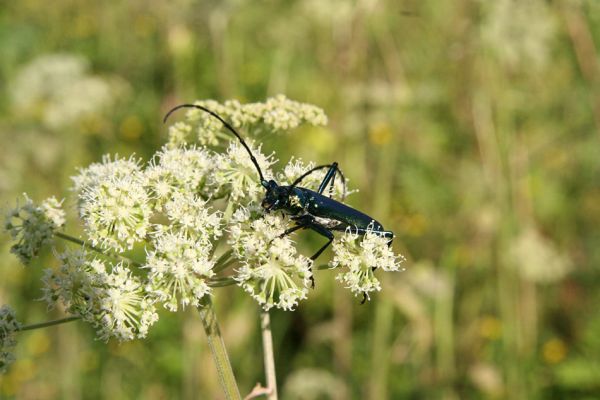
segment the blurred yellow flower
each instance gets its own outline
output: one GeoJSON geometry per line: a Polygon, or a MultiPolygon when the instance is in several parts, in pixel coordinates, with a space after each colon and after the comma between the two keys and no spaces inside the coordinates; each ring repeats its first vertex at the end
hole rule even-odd
{"type": "Polygon", "coordinates": [[[125,118],[122,122],[120,126],[120,132],[123,137],[128,140],[134,140],[138,139],[141,135],[143,131],[143,125],[139,118],[134,115],[130,115],[125,118]]]}
{"type": "Polygon", "coordinates": [[[370,142],[378,146],[383,146],[387,144],[391,141],[392,137],[392,131],[389,125],[384,123],[378,123],[371,128],[369,132],[369,138],[370,142]]]}
{"type": "Polygon", "coordinates": [[[485,316],[480,320],[479,327],[479,331],[481,336],[487,339],[491,340],[495,340],[500,338],[502,334],[502,328],[501,321],[497,318],[493,316],[485,316]]]}
{"type": "Polygon", "coordinates": [[[545,361],[549,364],[556,364],[562,361],[566,357],[567,353],[567,348],[565,343],[561,340],[557,338],[553,338],[545,342],[542,349],[542,354],[545,361]]]}
{"type": "Polygon", "coordinates": [[[33,356],[39,355],[48,351],[50,347],[50,340],[47,333],[43,331],[33,331],[25,343],[29,354],[33,356]]]}

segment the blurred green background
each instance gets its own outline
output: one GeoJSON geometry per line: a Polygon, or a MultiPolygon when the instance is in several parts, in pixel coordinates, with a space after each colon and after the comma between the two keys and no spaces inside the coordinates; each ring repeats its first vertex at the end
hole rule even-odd
{"type": "MultiPolygon", "coordinates": [[[[285,399],[600,399],[600,230],[600,1],[466,0],[249,1],[135,0],[102,2],[19,0],[0,4],[0,206],[9,208],[24,190],[36,201],[52,195],[63,198],[74,217],[74,200],[69,196],[70,176],[105,153],[136,154],[147,160],[167,138],[160,118],[172,105],[197,99],[259,101],[278,93],[323,107],[331,119],[328,128],[303,129],[288,137],[261,137],[264,151],[277,151],[280,167],[293,155],[320,163],[338,161],[358,192],[347,199],[351,205],[373,216],[396,233],[395,250],[408,257],[406,273],[380,274],[385,288],[365,306],[335,282],[331,271],[318,271],[316,288],[295,312],[272,311],[280,396],[285,399]]],[[[16,362],[0,380],[0,397],[24,399],[192,399],[223,398],[198,316],[189,310],[175,315],[164,313],[147,340],[122,344],[97,342],[86,324],[73,324],[20,334],[16,362]]],[[[258,306],[237,288],[220,289],[214,300],[242,393],[263,379],[258,306]]],[[[57,310],[48,313],[39,299],[41,268],[54,262],[47,254],[26,269],[9,252],[8,235],[0,235],[0,304],[10,303],[27,324],[61,316],[57,310]]],[[[303,233],[312,249],[323,239],[303,233]]]]}

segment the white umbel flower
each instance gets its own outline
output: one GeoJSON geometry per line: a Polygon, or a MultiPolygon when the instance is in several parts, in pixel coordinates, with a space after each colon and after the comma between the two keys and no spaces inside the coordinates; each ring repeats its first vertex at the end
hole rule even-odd
{"type": "Polygon", "coordinates": [[[197,237],[216,238],[221,236],[222,213],[218,211],[212,213],[207,204],[208,202],[187,192],[175,192],[169,200],[165,203],[164,208],[165,214],[173,226],[177,227],[181,232],[186,234],[190,237],[197,237]]]}
{"type": "Polygon", "coordinates": [[[132,275],[122,262],[112,267],[110,272],[100,275],[101,284],[94,293],[95,309],[98,313],[93,320],[100,339],[107,340],[112,337],[122,341],[146,337],[150,326],[155,323],[158,319],[153,300],[149,298],[145,291],[145,286],[140,279],[132,275]]]}
{"type": "Polygon", "coordinates": [[[18,256],[23,264],[28,265],[33,258],[36,257],[42,247],[52,241],[53,235],[56,230],[64,226],[65,222],[65,212],[61,209],[62,203],[53,197],[47,199],[38,206],[24,193],[25,203],[7,212],[4,223],[4,229],[9,232],[13,240],[18,242],[11,247],[11,252],[18,256]]]}
{"type": "Polygon", "coordinates": [[[127,265],[122,262],[115,264],[96,258],[92,258],[82,249],[55,254],[61,264],[58,270],[47,269],[44,278],[43,298],[51,308],[57,303],[62,304],[69,313],[80,316],[95,328],[99,339],[106,341],[112,338],[122,341],[145,337],[150,326],[158,320],[153,298],[146,293],[144,281],[132,274],[127,265]]]}
{"type": "Polygon", "coordinates": [[[171,149],[181,147],[186,145],[190,141],[189,139],[191,135],[192,130],[192,126],[190,124],[183,122],[177,122],[170,126],[168,130],[168,141],[167,148],[171,149]]]}
{"type": "MultiPolygon", "coordinates": [[[[282,94],[268,99],[264,102],[247,103],[243,104],[236,100],[229,100],[223,103],[212,100],[197,101],[193,104],[209,109],[219,115],[235,129],[242,130],[247,134],[257,134],[265,132],[274,133],[286,132],[305,124],[319,126],[327,124],[327,117],[322,109],[313,105],[290,100],[282,94]]],[[[199,109],[189,108],[186,114],[186,122],[174,124],[169,133],[169,146],[182,146],[189,136],[190,132],[196,131],[197,141],[204,146],[216,146],[225,141],[236,140],[219,120],[199,109]]]]}
{"type": "Polygon", "coordinates": [[[21,328],[21,324],[17,321],[14,310],[9,305],[3,305],[0,309],[0,374],[5,373],[8,367],[16,360],[12,352],[13,348],[16,346],[17,342],[14,334],[21,328]]]}
{"type": "Polygon", "coordinates": [[[113,177],[102,180],[95,185],[87,188],[81,195],[80,214],[85,226],[86,231],[93,245],[106,249],[110,249],[120,252],[131,249],[135,243],[139,242],[145,238],[149,229],[152,210],[149,197],[138,174],[119,177],[113,177]]]}
{"type": "Polygon", "coordinates": [[[240,286],[247,292],[266,310],[275,307],[286,310],[291,310],[297,305],[299,301],[306,298],[312,275],[311,271],[312,261],[308,258],[298,254],[292,242],[289,237],[278,237],[284,232],[286,223],[276,215],[269,215],[253,220],[250,212],[244,209],[240,209],[234,214],[230,242],[236,255],[240,261],[241,266],[237,271],[235,278],[240,286]]]}
{"type": "Polygon", "coordinates": [[[353,233],[349,228],[340,238],[336,238],[333,243],[334,259],[329,263],[332,268],[341,267],[347,269],[337,275],[336,279],[342,282],[356,295],[363,294],[368,297],[370,292],[381,290],[380,281],[374,276],[374,271],[379,268],[386,272],[402,270],[401,263],[405,260],[403,256],[394,254],[392,250],[388,245],[389,240],[370,228],[364,236],[353,233]]]}
{"type": "Polygon", "coordinates": [[[132,157],[128,158],[119,158],[118,155],[113,158],[109,155],[103,155],[101,163],[94,163],[86,168],[80,169],[78,175],[71,177],[73,184],[72,190],[80,195],[84,190],[88,190],[106,179],[117,179],[140,173],[140,160],[132,157]]]}
{"type": "Polygon", "coordinates": [[[199,195],[206,199],[214,195],[213,188],[209,186],[209,179],[212,175],[215,163],[214,156],[205,149],[192,147],[188,148],[180,147],[178,148],[163,148],[154,158],[144,173],[145,185],[148,189],[159,210],[174,193],[189,193],[199,195]]]}
{"type": "Polygon", "coordinates": [[[327,124],[327,117],[321,108],[312,105],[291,100],[283,95],[278,95],[266,100],[264,107],[262,117],[264,124],[269,126],[276,131],[285,131],[293,129],[297,127],[303,123],[307,123],[318,126],[327,124]]]}
{"type": "Polygon", "coordinates": [[[154,249],[148,252],[145,268],[148,270],[148,286],[147,290],[157,297],[159,302],[163,303],[164,307],[171,311],[178,311],[178,305],[184,307],[188,305],[198,306],[202,298],[211,292],[206,280],[214,275],[213,271],[214,261],[211,257],[211,244],[204,237],[192,238],[182,233],[165,229],[158,229],[153,240],[154,249]]]}
{"type": "MultiPolygon", "coordinates": [[[[231,142],[226,154],[219,154],[215,160],[216,166],[214,173],[215,185],[219,186],[221,191],[225,191],[230,197],[233,202],[244,204],[257,201],[264,193],[264,189],[261,185],[260,179],[257,171],[248,153],[240,143],[236,142],[231,142]]],[[[274,163],[272,155],[266,156],[260,151],[260,147],[256,148],[250,143],[248,144],[258,163],[266,180],[272,176],[270,170],[270,166],[274,163]]]]}

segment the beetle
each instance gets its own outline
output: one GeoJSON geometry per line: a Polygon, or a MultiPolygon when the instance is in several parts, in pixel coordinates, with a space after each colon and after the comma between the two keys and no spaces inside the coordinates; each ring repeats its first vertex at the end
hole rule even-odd
{"type": "MultiPolygon", "coordinates": [[[[391,246],[394,235],[393,231],[384,230],[383,225],[371,217],[341,202],[331,198],[332,191],[336,175],[339,175],[344,187],[342,198],[345,198],[345,179],[336,161],[331,164],[317,166],[307,171],[299,177],[290,185],[279,185],[274,179],[266,180],[258,163],[249,147],[238,132],[222,117],[208,108],[194,104],[182,104],[173,108],[164,116],[163,124],[172,113],[182,108],[194,108],[202,110],[217,119],[232,133],[236,136],[249,155],[258,173],[261,185],[266,189],[265,197],[260,204],[265,212],[280,211],[288,215],[297,224],[283,232],[279,237],[283,237],[301,229],[309,229],[327,238],[327,242],[310,258],[314,262],[332,242],[334,238],[333,231],[343,232],[348,231],[362,236],[371,231],[389,239],[387,246],[391,246]],[[322,169],[328,169],[317,191],[311,190],[298,185],[308,176],[322,169]],[[323,194],[329,184],[329,197],[323,194]]],[[[363,304],[367,297],[364,293],[363,304]]]]}

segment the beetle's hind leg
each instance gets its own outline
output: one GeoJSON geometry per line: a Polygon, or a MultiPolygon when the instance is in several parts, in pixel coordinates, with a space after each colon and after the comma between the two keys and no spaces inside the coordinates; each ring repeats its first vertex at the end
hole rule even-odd
{"type": "MultiPolygon", "coordinates": [[[[286,230],[280,237],[285,236],[297,230],[304,228],[310,229],[323,236],[327,238],[328,240],[314,255],[309,258],[313,261],[316,260],[328,246],[333,242],[334,236],[332,232],[323,226],[315,222],[313,216],[306,215],[297,219],[298,225],[295,226],[286,230]]],[[[312,265],[311,268],[311,287],[314,288],[315,284],[314,278],[312,275],[312,265]]]]}
{"type": "MultiPolygon", "coordinates": [[[[310,229],[329,239],[314,255],[309,258],[314,262],[322,253],[332,242],[334,238],[334,236],[332,232],[323,226],[313,222],[306,227],[310,229]]],[[[312,275],[311,276],[312,287],[314,290],[314,279],[312,275]]],[[[312,273],[312,266],[311,271],[312,273]]]]}

